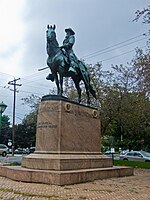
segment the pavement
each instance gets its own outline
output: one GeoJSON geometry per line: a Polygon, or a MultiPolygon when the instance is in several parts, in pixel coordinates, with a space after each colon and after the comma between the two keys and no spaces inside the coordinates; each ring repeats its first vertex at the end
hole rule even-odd
{"type": "Polygon", "coordinates": [[[70,199],[77,200],[150,200],[150,169],[135,169],[134,176],[125,177],[119,178],[114,178],[108,179],[98,180],[91,182],[64,186],[60,186],[41,184],[31,183],[19,182],[8,179],[9,178],[0,177],[0,200],[72,200],[70,199]]]}

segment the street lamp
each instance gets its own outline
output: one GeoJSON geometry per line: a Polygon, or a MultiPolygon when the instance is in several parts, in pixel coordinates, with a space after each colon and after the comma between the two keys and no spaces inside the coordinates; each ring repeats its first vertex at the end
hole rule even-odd
{"type": "Polygon", "coordinates": [[[7,105],[2,102],[0,104],[0,133],[1,133],[2,119],[2,114],[5,110],[7,106],[7,105]]]}

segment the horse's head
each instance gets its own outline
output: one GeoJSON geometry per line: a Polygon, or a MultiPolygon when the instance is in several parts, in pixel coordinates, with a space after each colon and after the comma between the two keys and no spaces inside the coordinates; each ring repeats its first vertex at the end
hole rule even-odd
{"type": "Polygon", "coordinates": [[[56,37],[55,28],[56,28],[55,24],[54,26],[51,26],[47,25],[47,29],[46,33],[47,41],[50,42],[48,41],[53,41],[56,37]]]}

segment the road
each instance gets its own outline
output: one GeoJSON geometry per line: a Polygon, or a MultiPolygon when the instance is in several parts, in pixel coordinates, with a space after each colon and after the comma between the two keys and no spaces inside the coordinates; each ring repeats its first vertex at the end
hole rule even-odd
{"type": "Polygon", "coordinates": [[[0,156],[0,163],[15,163],[13,162],[21,163],[22,157],[26,155],[20,155],[22,154],[15,155],[13,156],[8,154],[6,157],[0,156]]]}

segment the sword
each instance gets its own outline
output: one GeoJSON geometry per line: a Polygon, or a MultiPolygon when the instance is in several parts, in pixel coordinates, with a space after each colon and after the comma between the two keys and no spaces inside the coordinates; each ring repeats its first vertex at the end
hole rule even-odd
{"type": "Polygon", "coordinates": [[[48,66],[43,68],[38,69],[38,71],[41,71],[46,69],[49,68],[48,66]]]}

